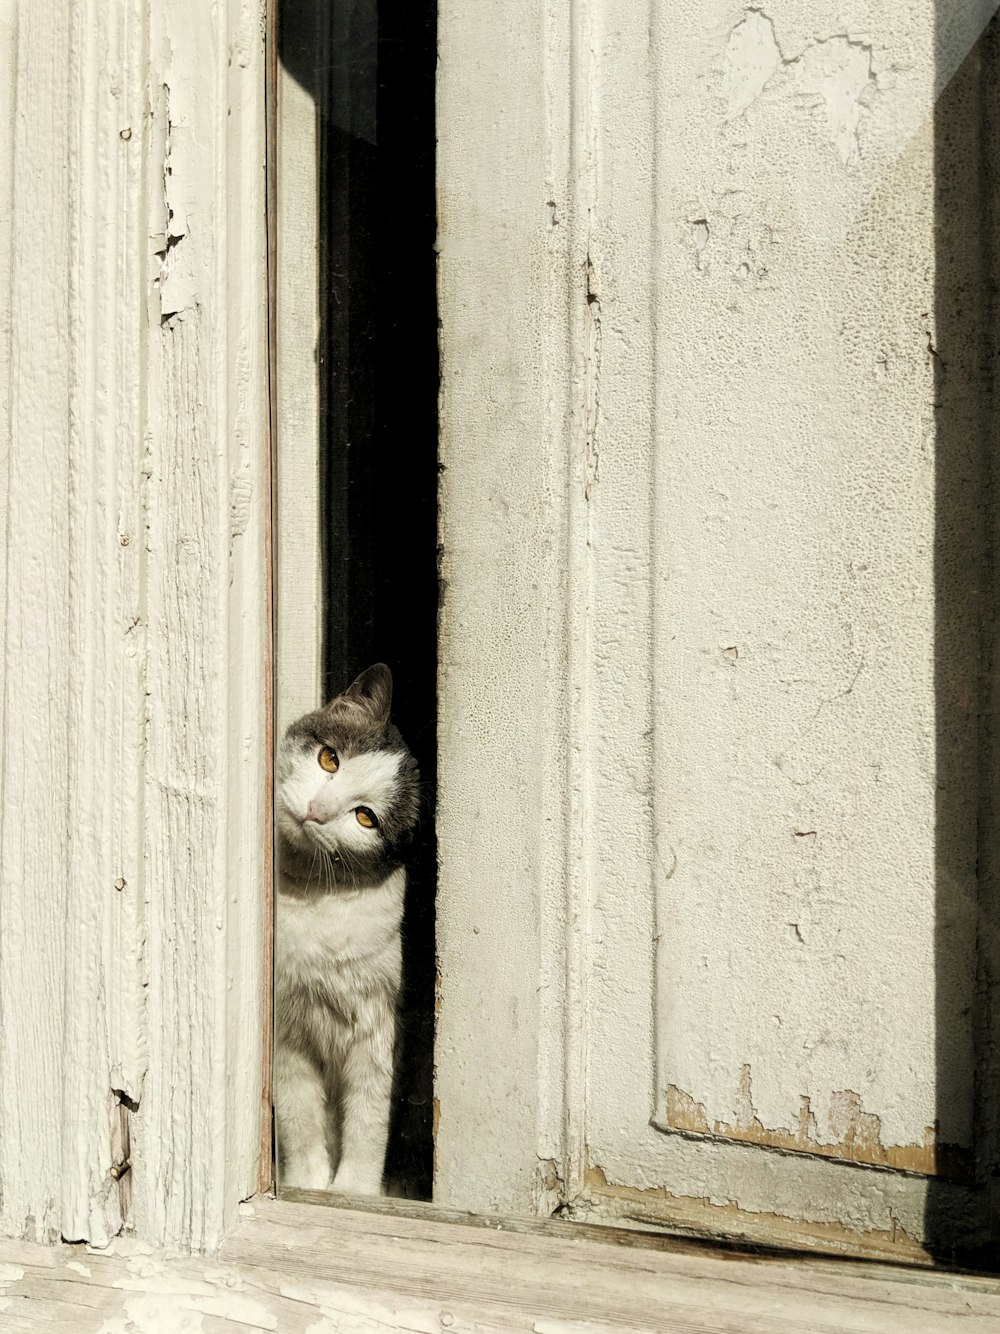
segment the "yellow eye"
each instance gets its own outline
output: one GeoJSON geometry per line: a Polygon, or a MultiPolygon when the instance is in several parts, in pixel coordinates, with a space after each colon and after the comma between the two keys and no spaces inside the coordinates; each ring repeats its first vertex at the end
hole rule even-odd
{"type": "Polygon", "coordinates": [[[374,812],[365,807],[358,807],[355,812],[358,823],[364,827],[369,829],[378,828],[378,819],[374,812]]]}
{"type": "Polygon", "coordinates": [[[318,763],[323,770],[331,774],[337,772],[339,765],[339,760],[335,751],[328,747],[322,747],[318,754],[318,763]]]}

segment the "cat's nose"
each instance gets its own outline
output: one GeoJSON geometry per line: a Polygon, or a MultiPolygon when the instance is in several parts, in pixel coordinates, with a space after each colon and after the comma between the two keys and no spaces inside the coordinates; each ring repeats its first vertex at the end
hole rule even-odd
{"type": "Polygon", "coordinates": [[[319,823],[324,823],[326,818],[320,811],[315,800],[311,800],[308,806],[304,822],[313,821],[319,823]]]}

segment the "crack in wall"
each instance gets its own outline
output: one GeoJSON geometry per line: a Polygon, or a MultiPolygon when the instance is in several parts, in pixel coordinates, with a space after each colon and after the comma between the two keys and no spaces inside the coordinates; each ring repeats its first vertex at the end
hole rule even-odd
{"type": "Polygon", "coordinates": [[[594,487],[599,479],[599,448],[597,438],[599,407],[599,383],[601,360],[601,303],[598,274],[592,254],[588,249],[586,260],[586,326],[584,360],[584,497],[589,502],[594,487]]]}
{"type": "Polygon", "coordinates": [[[826,709],[851,696],[866,664],[865,654],[862,652],[851,678],[845,687],[820,700],[811,716],[803,723],[793,740],[773,758],[773,763],[794,786],[807,786],[827,770],[835,748],[836,725],[831,724],[829,728],[822,728],[820,721],[826,709]],[[817,765],[817,759],[822,756],[827,757],[817,765]]]}

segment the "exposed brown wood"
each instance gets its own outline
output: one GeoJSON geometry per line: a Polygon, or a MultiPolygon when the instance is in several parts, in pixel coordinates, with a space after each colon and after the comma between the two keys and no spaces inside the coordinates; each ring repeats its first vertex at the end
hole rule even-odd
{"type": "Polygon", "coordinates": [[[890,1231],[854,1231],[840,1225],[787,1217],[776,1213],[747,1211],[732,1203],[722,1203],[673,1194],[663,1187],[639,1189],[610,1183],[600,1166],[589,1165],[586,1174],[585,1216],[589,1221],[654,1228],[673,1235],[720,1239],[723,1243],[766,1247],[777,1252],[785,1251],[889,1261],[898,1265],[931,1266],[935,1263],[926,1249],[900,1226],[890,1231]]]}
{"type": "Polygon", "coordinates": [[[880,1117],[864,1109],[859,1094],[848,1089],[834,1093],[822,1136],[809,1097],[801,1096],[796,1129],[764,1127],[752,1102],[751,1067],[743,1064],[731,1121],[710,1120],[705,1106],[675,1084],[666,1087],[664,1116],[655,1123],[664,1129],[764,1147],[904,1171],[921,1175],[937,1175],[956,1180],[971,1180],[973,1168],[973,1153],[962,1146],[938,1142],[937,1125],[926,1126],[920,1144],[883,1144],[880,1117]]]}

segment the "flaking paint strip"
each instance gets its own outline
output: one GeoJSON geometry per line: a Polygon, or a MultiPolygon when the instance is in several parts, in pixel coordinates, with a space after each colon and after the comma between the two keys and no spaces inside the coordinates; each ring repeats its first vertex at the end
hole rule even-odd
{"type": "Polygon", "coordinates": [[[668,1084],[664,1092],[663,1114],[652,1122],[658,1129],[730,1141],[927,1176],[939,1176],[961,1181],[970,1179],[973,1165],[972,1151],[961,1146],[938,1142],[936,1123],[925,1128],[921,1142],[889,1146],[882,1142],[880,1117],[865,1110],[860,1095],[850,1089],[832,1093],[828,1118],[828,1138],[821,1139],[809,1096],[800,1095],[797,1128],[765,1128],[752,1102],[751,1065],[742,1065],[732,1121],[710,1120],[704,1105],[676,1085],[668,1084]]]}
{"type": "MultiPolygon", "coordinates": [[[[607,1222],[624,1218],[647,1227],[652,1223],[688,1231],[748,1241],[800,1245],[831,1254],[865,1254],[919,1263],[931,1263],[931,1257],[916,1239],[895,1218],[891,1229],[864,1227],[853,1228],[834,1223],[804,1219],[781,1213],[744,1209],[736,1200],[717,1200],[672,1192],[666,1186],[638,1187],[617,1184],[599,1164],[588,1164],[584,1178],[590,1205],[597,1204],[603,1215],[605,1206],[611,1204],[607,1222]]],[[[594,1213],[581,1213],[580,1218],[593,1220],[594,1213]]]]}
{"type": "Polygon", "coordinates": [[[818,111],[845,165],[855,164],[860,156],[858,137],[863,114],[868,111],[879,87],[872,42],[841,31],[811,40],[796,55],[788,55],[781,45],[773,19],[762,8],[748,7],[742,20],[730,32],[727,50],[728,120],[743,115],[761,95],[779,70],[788,71],[818,111]]]}

